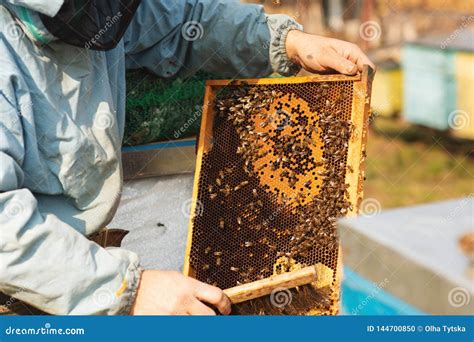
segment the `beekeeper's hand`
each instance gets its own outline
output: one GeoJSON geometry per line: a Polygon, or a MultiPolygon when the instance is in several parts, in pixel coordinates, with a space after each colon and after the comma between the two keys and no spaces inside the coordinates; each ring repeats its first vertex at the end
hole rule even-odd
{"type": "Polygon", "coordinates": [[[231,305],[229,300],[222,290],[216,287],[201,282],[173,271],[146,270],[142,274],[134,305],[132,311],[132,315],[213,315],[217,314],[205,303],[211,304],[223,314],[229,314],[231,310],[231,305]]]}
{"type": "Polygon", "coordinates": [[[288,57],[308,71],[318,73],[322,73],[334,70],[347,75],[353,75],[362,70],[364,64],[367,64],[375,70],[375,66],[357,45],[347,42],[339,40],[305,33],[298,30],[293,30],[288,33],[286,44],[286,48],[288,57]]]}

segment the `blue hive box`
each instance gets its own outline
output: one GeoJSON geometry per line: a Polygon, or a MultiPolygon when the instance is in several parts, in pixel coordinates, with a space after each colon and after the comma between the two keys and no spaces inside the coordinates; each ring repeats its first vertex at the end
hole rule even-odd
{"type": "Polygon", "coordinates": [[[472,32],[465,32],[453,38],[439,37],[433,37],[405,44],[403,49],[402,64],[404,76],[403,91],[403,115],[408,122],[442,130],[449,130],[449,116],[457,107],[455,58],[459,52],[472,50],[472,32]]]}

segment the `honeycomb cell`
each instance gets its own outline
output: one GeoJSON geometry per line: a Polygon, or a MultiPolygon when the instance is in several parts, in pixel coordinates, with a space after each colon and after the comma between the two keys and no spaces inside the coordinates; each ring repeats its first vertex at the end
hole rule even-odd
{"type": "Polygon", "coordinates": [[[351,119],[354,93],[353,81],[291,83],[231,85],[219,89],[211,106],[209,125],[212,143],[202,157],[198,181],[197,200],[200,205],[192,220],[192,241],[189,261],[196,278],[224,289],[271,276],[279,258],[285,257],[303,266],[321,263],[333,269],[335,282],[338,259],[338,243],[334,218],[344,215],[351,207],[348,194],[350,187],[346,182],[347,157],[352,129],[351,119]]]}

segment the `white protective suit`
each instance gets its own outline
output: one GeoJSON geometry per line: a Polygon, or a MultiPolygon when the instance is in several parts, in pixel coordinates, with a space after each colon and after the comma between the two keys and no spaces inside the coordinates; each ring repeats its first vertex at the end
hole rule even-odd
{"type": "Polygon", "coordinates": [[[65,44],[49,34],[41,23],[38,13],[54,17],[64,0],[0,0],[0,291],[52,314],[128,314],[132,305],[140,276],[139,260],[134,253],[118,248],[103,248],[85,238],[106,225],[112,218],[119,202],[122,184],[120,155],[125,113],[125,68],[145,68],[162,77],[186,76],[202,70],[230,77],[262,77],[274,71],[287,75],[294,73],[294,66],[287,59],[284,46],[287,32],[300,26],[285,15],[264,15],[261,6],[245,4],[230,0],[181,0],[143,1],[125,35],[117,47],[109,51],[94,51],[65,44]],[[183,25],[193,22],[203,29],[200,39],[185,39],[183,25]]]}

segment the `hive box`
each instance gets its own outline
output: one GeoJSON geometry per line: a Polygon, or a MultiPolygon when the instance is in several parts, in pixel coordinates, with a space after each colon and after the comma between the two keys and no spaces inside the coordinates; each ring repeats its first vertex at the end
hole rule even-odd
{"type": "MultiPolygon", "coordinates": [[[[453,129],[453,123],[455,119],[455,114],[460,111],[465,111],[469,117],[473,115],[469,108],[472,104],[467,100],[472,92],[472,85],[471,81],[473,76],[472,59],[464,56],[466,52],[472,53],[473,47],[472,43],[474,36],[474,31],[466,29],[449,37],[428,37],[405,45],[403,49],[402,63],[404,79],[403,84],[403,115],[408,122],[421,125],[440,130],[446,130],[453,129]]],[[[470,129],[464,124],[462,129],[457,129],[462,136],[469,135],[463,131],[470,129]]]]}
{"type": "Polygon", "coordinates": [[[459,247],[459,238],[472,230],[474,201],[473,196],[461,199],[383,211],[377,215],[342,219],[339,224],[344,264],[361,276],[376,284],[383,284],[383,289],[415,307],[427,313],[441,315],[471,315],[474,311],[474,297],[473,272],[468,258],[459,247]]]}

